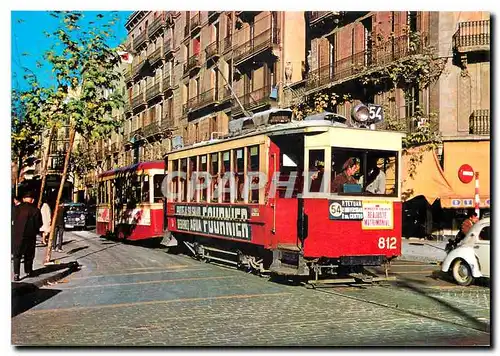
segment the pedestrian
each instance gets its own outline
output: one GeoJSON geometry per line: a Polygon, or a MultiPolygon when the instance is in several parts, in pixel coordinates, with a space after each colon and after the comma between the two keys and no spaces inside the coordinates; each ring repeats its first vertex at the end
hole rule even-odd
{"type": "Polygon", "coordinates": [[[51,210],[45,199],[41,207],[41,212],[43,225],[40,229],[40,231],[42,235],[42,244],[46,247],[48,240],[50,232],[51,224],[51,210]]]}
{"type": "Polygon", "coordinates": [[[52,249],[57,252],[63,252],[62,248],[64,232],[64,206],[62,203],[59,207],[57,215],[55,225],[56,223],[55,232],[55,237],[53,240],[52,249]]]}
{"type": "Polygon", "coordinates": [[[346,161],[342,167],[342,172],[336,176],[331,185],[331,192],[334,193],[344,192],[344,184],[358,184],[358,182],[354,176],[360,169],[360,162],[359,158],[355,157],[350,157],[346,161]]]}
{"type": "Polygon", "coordinates": [[[28,191],[23,194],[22,203],[15,208],[13,219],[12,253],[13,255],[14,281],[20,281],[20,270],[21,258],[24,258],[24,270],[28,277],[33,277],[33,261],[35,256],[36,238],[42,224],[42,217],[39,209],[34,204],[34,192],[28,191]]]}
{"type": "Polygon", "coordinates": [[[460,242],[465,238],[467,234],[475,223],[479,220],[477,213],[473,211],[473,212],[469,213],[468,217],[464,220],[459,231],[454,239],[449,239],[447,244],[444,251],[448,252],[452,250],[458,246],[459,242],[460,242]]]}

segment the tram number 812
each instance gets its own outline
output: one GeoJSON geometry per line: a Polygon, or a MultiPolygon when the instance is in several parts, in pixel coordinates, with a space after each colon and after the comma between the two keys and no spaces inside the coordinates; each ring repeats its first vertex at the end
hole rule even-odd
{"type": "Polygon", "coordinates": [[[378,241],[378,248],[381,249],[396,249],[396,245],[397,241],[396,237],[380,237],[378,241]]]}

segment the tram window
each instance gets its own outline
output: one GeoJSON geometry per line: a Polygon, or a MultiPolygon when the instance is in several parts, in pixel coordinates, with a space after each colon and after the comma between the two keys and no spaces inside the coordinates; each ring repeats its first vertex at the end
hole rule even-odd
{"type": "MultiPolygon", "coordinates": [[[[252,146],[248,148],[248,165],[247,172],[260,172],[259,161],[259,146],[252,146]]],[[[250,191],[249,197],[249,203],[259,203],[259,188],[255,188],[250,191]]],[[[258,176],[252,175],[252,183],[255,185],[259,183],[259,179],[258,176]]]]}
{"type": "Polygon", "coordinates": [[[181,185],[181,197],[183,198],[180,200],[184,202],[187,201],[187,179],[186,181],[187,173],[187,158],[183,158],[185,159],[181,159],[181,172],[184,174],[180,177],[181,185]]]}
{"type": "MultiPolygon", "coordinates": [[[[230,151],[226,151],[222,153],[222,159],[223,163],[222,170],[223,168],[223,173],[230,172],[230,151]]],[[[225,190],[223,194],[223,202],[229,203],[230,201],[230,194],[229,190],[230,184],[229,180],[226,180],[225,184],[225,190]]]]}
{"type": "Polygon", "coordinates": [[[163,174],[155,174],[153,178],[153,183],[154,187],[153,191],[154,195],[154,203],[158,203],[163,201],[163,196],[161,188],[165,175],[163,174]]]}
{"type": "Polygon", "coordinates": [[[176,202],[178,201],[179,191],[179,179],[178,175],[179,171],[179,161],[177,160],[173,160],[172,163],[173,169],[172,167],[172,172],[176,172],[177,174],[173,176],[172,182],[173,192],[172,190],[173,201],[176,202]]]}
{"type": "Polygon", "coordinates": [[[233,164],[235,168],[235,173],[236,197],[236,201],[243,201],[244,174],[244,150],[243,148],[237,149],[233,151],[234,162],[233,164]]]}
{"type": "MultiPolygon", "coordinates": [[[[207,172],[208,168],[207,155],[203,155],[199,157],[200,163],[200,171],[203,172],[207,172]]],[[[202,189],[201,188],[200,197],[200,201],[205,202],[207,201],[207,189],[206,187],[202,189]]],[[[205,176],[204,174],[199,176],[199,184],[202,186],[206,186],[208,182],[205,182],[205,176]]]]}
{"type": "Polygon", "coordinates": [[[374,195],[397,195],[397,152],[393,151],[349,149],[332,147],[332,161],[331,192],[335,194],[374,195]]]}
{"type": "Polygon", "coordinates": [[[141,178],[140,176],[136,176],[133,180],[132,190],[132,194],[131,199],[130,198],[129,202],[131,205],[135,205],[140,202],[141,198],[141,178]]]}
{"type": "Polygon", "coordinates": [[[323,149],[319,149],[315,150],[309,150],[309,168],[310,180],[309,182],[310,192],[326,192],[326,185],[324,181],[325,161],[325,153],[323,149]]]}
{"type": "Polygon", "coordinates": [[[143,175],[142,177],[141,202],[144,203],[149,203],[149,195],[150,197],[149,190],[149,176],[147,175],[143,175]]]}
{"type": "Polygon", "coordinates": [[[211,201],[213,202],[217,202],[218,200],[217,192],[218,182],[218,175],[219,171],[218,164],[219,164],[218,159],[218,153],[212,153],[210,157],[210,173],[212,177],[211,188],[211,201]]]}

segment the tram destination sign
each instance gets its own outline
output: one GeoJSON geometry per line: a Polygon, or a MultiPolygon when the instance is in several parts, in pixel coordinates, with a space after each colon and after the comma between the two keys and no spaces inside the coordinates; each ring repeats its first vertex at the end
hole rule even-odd
{"type": "Polygon", "coordinates": [[[190,205],[175,205],[176,227],[179,230],[210,235],[214,235],[231,238],[247,240],[251,240],[251,227],[248,221],[250,215],[250,211],[249,207],[240,206],[234,207],[212,205],[208,206],[190,205]]]}
{"type": "Polygon", "coordinates": [[[329,216],[330,220],[363,220],[363,210],[362,201],[358,200],[329,200],[329,216]]]}

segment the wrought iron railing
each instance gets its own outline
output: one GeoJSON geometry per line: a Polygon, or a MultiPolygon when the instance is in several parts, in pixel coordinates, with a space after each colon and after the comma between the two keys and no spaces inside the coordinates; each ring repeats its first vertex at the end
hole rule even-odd
{"type": "Polygon", "coordinates": [[[152,136],[157,134],[160,132],[160,128],[157,122],[155,121],[144,127],[143,131],[143,135],[146,137],[152,136]]]}
{"type": "Polygon", "coordinates": [[[132,76],[135,77],[139,74],[140,69],[143,64],[144,61],[141,59],[142,60],[138,60],[133,66],[132,72],[132,76]]]}
{"type": "Polygon", "coordinates": [[[220,102],[225,101],[231,98],[232,94],[230,89],[228,87],[224,86],[223,86],[219,88],[219,92],[218,97],[220,102]]]}
{"type": "Polygon", "coordinates": [[[166,23],[165,20],[164,16],[158,16],[148,27],[148,33],[150,37],[154,35],[158,30],[165,26],[166,23]]]}
{"type": "Polygon", "coordinates": [[[160,81],[158,81],[154,83],[154,84],[147,88],[146,93],[146,100],[148,100],[148,101],[160,94],[160,81]]]}
{"type": "MultiPolygon", "coordinates": [[[[245,94],[239,97],[238,98],[241,103],[245,109],[249,109],[268,103],[270,100],[269,96],[270,92],[269,85],[245,94]]],[[[234,99],[232,107],[233,111],[241,111],[240,105],[234,99]]]]}
{"type": "Polygon", "coordinates": [[[464,47],[481,46],[489,46],[490,42],[490,20],[482,20],[480,21],[476,21],[462,22],[458,24],[458,29],[453,36],[453,44],[454,48],[464,47]]]}
{"type": "Polygon", "coordinates": [[[205,49],[206,54],[206,58],[207,60],[217,56],[220,55],[220,45],[219,41],[215,40],[215,41],[209,44],[205,49]]]}
{"type": "Polygon", "coordinates": [[[162,90],[163,92],[167,90],[171,89],[172,85],[172,78],[170,74],[166,75],[164,75],[162,82],[162,90]]]}
{"type": "Polygon", "coordinates": [[[162,54],[162,48],[160,47],[158,47],[148,56],[149,62],[153,65],[158,62],[161,58],[162,54]]]}
{"type": "Polygon", "coordinates": [[[174,120],[169,114],[165,114],[162,118],[161,125],[161,130],[163,131],[171,129],[174,127],[174,120]]]}
{"type": "Polygon", "coordinates": [[[234,49],[234,62],[240,62],[246,58],[256,54],[261,51],[271,47],[271,46],[275,44],[279,44],[279,28],[270,28],[258,35],[252,38],[248,41],[238,47],[234,49]]]}
{"type": "Polygon", "coordinates": [[[217,14],[221,11],[208,11],[208,18],[209,20],[217,16],[217,14]]]}
{"type": "Polygon", "coordinates": [[[169,37],[169,39],[165,40],[163,46],[163,54],[165,57],[172,53],[173,50],[172,45],[172,41],[169,37]]]}
{"type": "Polygon", "coordinates": [[[190,20],[190,30],[192,31],[200,27],[200,14],[198,13],[191,17],[190,20]]]}
{"type": "Polygon", "coordinates": [[[147,36],[147,31],[145,31],[141,33],[136,37],[135,37],[133,41],[134,49],[136,50],[146,41],[148,34],[147,36]]]}
{"type": "Polygon", "coordinates": [[[184,30],[184,37],[189,37],[190,35],[190,28],[189,23],[185,25],[184,30]]]}
{"type": "Polygon", "coordinates": [[[306,89],[309,90],[330,83],[342,80],[351,77],[361,75],[368,70],[374,69],[388,64],[411,55],[421,53],[426,44],[427,38],[425,34],[418,37],[405,35],[386,42],[369,50],[359,52],[345,58],[326,65],[319,68],[308,73],[306,77],[306,89]]]}
{"type": "Polygon", "coordinates": [[[130,65],[127,65],[124,69],[123,71],[124,79],[127,83],[128,82],[132,80],[132,69],[130,65]]]}
{"type": "Polygon", "coordinates": [[[199,67],[201,66],[200,55],[201,54],[197,53],[188,58],[187,62],[184,65],[184,73],[186,73],[197,67],[199,67]]]}
{"type": "Polygon", "coordinates": [[[336,14],[336,12],[330,11],[311,11],[309,15],[309,20],[311,24],[313,24],[323,18],[328,18],[326,17],[332,16],[336,14]]]}
{"type": "Polygon", "coordinates": [[[143,93],[141,93],[137,95],[132,97],[132,100],[131,105],[133,109],[134,109],[143,104],[145,104],[144,96],[143,93]]]}
{"type": "Polygon", "coordinates": [[[490,111],[487,109],[481,109],[479,110],[474,110],[472,114],[469,119],[469,133],[476,135],[490,135],[490,111]]]}
{"type": "Polygon", "coordinates": [[[231,35],[229,35],[223,39],[222,44],[222,50],[224,54],[232,49],[232,39],[231,35]]]}

